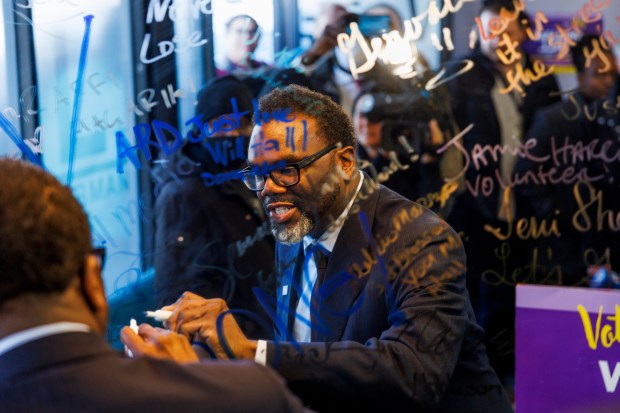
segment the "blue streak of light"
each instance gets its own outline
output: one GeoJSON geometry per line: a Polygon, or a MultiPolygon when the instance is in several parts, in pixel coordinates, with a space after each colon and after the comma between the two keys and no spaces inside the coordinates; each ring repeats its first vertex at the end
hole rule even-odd
{"type": "Polygon", "coordinates": [[[79,116],[80,98],[83,80],[83,74],[86,62],[90,33],[91,22],[94,16],[92,15],[88,15],[84,17],[85,25],[85,30],[82,42],[78,67],[78,71],[73,105],[70,135],[69,160],[67,178],[67,185],[70,186],[72,181],[73,173],[73,165],[75,156],[75,152],[77,133],[77,127],[79,116]]]}
{"type": "Polygon", "coordinates": [[[0,112],[0,127],[9,137],[16,145],[26,158],[31,162],[43,168],[43,164],[41,160],[24,142],[19,133],[6,117],[0,112]]]}

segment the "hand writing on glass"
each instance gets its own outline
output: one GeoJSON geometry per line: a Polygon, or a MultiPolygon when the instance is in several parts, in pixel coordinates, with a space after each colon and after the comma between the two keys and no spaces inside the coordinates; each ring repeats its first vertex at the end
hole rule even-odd
{"type": "Polygon", "coordinates": [[[218,359],[254,359],[257,343],[253,340],[249,340],[244,334],[231,313],[225,301],[219,298],[207,299],[186,291],[175,304],[161,308],[174,312],[165,324],[169,329],[185,336],[193,342],[197,341],[209,347],[218,359]],[[221,326],[218,332],[218,319],[221,326]]]}
{"type": "Polygon", "coordinates": [[[188,363],[199,362],[199,358],[191,346],[187,338],[181,335],[161,328],[153,327],[147,324],[140,324],[137,334],[128,327],[124,327],[121,331],[121,341],[130,349],[134,356],[147,356],[155,358],[171,360],[181,363],[188,363]]]}

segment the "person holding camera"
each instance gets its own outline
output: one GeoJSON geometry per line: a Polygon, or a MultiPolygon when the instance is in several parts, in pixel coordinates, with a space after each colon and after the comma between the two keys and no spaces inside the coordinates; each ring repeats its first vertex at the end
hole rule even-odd
{"type": "Polygon", "coordinates": [[[351,72],[350,61],[351,58],[357,67],[368,60],[361,47],[356,47],[350,51],[341,50],[337,45],[337,35],[348,31],[351,23],[357,23],[362,34],[366,40],[378,36],[390,30],[389,20],[387,14],[384,19],[377,20],[375,16],[360,15],[346,12],[341,6],[333,9],[329,19],[321,34],[315,41],[308,51],[302,55],[298,63],[299,69],[310,79],[311,89],[329,96],[344,109],[345,113],[352,116],[354,100],[366,86],[380,80],[395,76],[381,65],[376,65],[370,70],[355,78],[351,72]],[[381,28],[377,21],[385,25],[381,28]]]}
{"type": "MultiPolygon", "coordinates": [[[[425,197],[429,194],[440,192],[442,184],[439,157],[433,150],[444,143],[444,136],[436,119],[414,119],[407,116],[415,109],[409,95],[387,94],[376,89],[359,95],[354,104],[353,113],[353,122],[355,133],[359,143],[359,151],[360,167],[389,188],[407,198],[414,201],[425,197]],[[396,103],[387,103],[386,99],[396,103]]],[[[434,203],[431,207],[436,213],[440,210],[439,203],[434,203]]]]}

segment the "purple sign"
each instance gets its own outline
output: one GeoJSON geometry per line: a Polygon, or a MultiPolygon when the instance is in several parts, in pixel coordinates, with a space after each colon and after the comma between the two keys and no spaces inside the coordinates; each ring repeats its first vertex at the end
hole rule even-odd
{"type": "Polygon", "coordinates": [[[531,285],[517,285],[516,301],[516,356],[515,401],[516,413],[620,413],[620,291],[612,290],[531,285]]]}
{"type": "Polygon", "coordinates": [[[577,27],[573,25],[574,17],[569,15],[564,16],[556,16],[546,17],[547,22],[541,21],[538,23],[542,26],[542,30],[539,34],[540,39],[534,40],[529,40],[523,44],[524,50],[534,57],[540,59],[549,65],[553,64],[558,67],[572,67],[571,54],[567,53],[561,58],[557,58],[560,53],[571,45],[570,41],[577,42],[584,35],[597,35],[603,32],[603,24],[602,20],[593,22],[577,27]]]}

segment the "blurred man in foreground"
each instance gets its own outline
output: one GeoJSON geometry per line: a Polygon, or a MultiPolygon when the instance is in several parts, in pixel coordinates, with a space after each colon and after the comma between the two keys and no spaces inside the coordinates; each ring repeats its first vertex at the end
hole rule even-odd
{"type": "Polygon", "coordinates": [[[128,328],[122,331],[123,340],[131,344],[134,354],[148,353],[158,358],[173,358],[186,365],[150,358],[129,359],[113,351],[101,338],[107,324],[108,308],[101,276],[102,259],[91,250],[91,237],[87,216],[69,190],[44,171],[19,161],[0,159],[0,410],[5,413],[14,412],[195,412],[199,411],[228,412],[251,411],[259,405],[261,411],[281,412],[302,411],[301,403],[292,396],[274,373],[254,363],[213,363],[200,365],[186,337],[142,324],[138,335],[128,328]]]}

